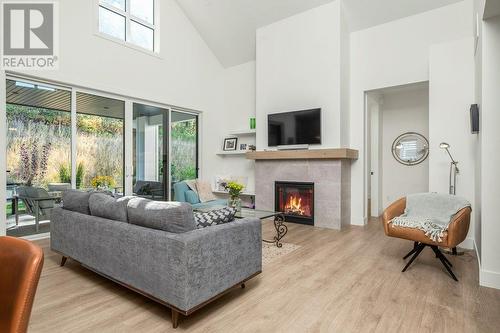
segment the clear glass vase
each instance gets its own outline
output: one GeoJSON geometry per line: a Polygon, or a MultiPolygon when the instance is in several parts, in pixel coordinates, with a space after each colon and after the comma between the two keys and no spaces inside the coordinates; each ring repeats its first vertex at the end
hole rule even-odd
{"type": "Polygon", "coordinates": [[[241,199],[238,197],[231,198],[231,196],[228,200],[228,206],[236,209],[236,211],[241,211],[242,203],[241,199]]]}

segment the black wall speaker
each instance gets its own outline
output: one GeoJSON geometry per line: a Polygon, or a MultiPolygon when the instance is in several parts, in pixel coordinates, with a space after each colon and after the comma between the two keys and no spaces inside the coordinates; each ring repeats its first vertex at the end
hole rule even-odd
{"type": "Polygon", "coordinates": [[[470,119],[471,133],[475,134],[479,133],[479,108],[477,104],[472,104],[470,108],[470,119]]]}

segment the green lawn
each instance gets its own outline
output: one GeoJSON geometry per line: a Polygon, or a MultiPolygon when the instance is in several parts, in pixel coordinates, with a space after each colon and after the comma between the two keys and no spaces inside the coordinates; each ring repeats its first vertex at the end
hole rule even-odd
{"type": "MultiPolygon", "coordinates": [[[[13,216],[12,215],[12,202],[7,202],[6,207],[6,213],[7,217],[13,216]]],[[[25,212],[26,208],[23,201],[22,203],[21,199],[18,205],[19,211],[20,212],[25,212]]]]}

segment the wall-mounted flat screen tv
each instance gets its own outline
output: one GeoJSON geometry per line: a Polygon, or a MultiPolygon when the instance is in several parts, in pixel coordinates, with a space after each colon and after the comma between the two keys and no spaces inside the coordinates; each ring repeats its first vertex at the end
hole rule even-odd
{"type": "Polygon", "coordinates": [[[302,145],[303,144],[321,144],[321,108],[313,109],[290,112],[278,113],[268,115],[268,146],[302,145]]]}

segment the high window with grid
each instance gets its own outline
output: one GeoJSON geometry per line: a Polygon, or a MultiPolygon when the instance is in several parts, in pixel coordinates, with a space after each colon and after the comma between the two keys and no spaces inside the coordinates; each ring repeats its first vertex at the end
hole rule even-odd
{"type": "Polygon", "coordinates": [[[157,28],[157,23],[155,20],[156,0],[98,0],[99,6],[98,21],[99,19],[99,32],[112,37],[140,47],[153,52],[158,52],[155,48],[155,39],[158,33],[157,28]]]}

